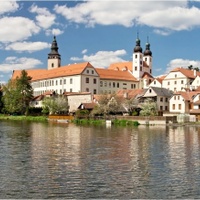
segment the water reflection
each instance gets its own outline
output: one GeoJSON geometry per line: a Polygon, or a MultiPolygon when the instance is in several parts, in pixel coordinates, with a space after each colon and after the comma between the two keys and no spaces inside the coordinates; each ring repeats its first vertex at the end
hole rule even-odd
{"type": "Polygon", "coordinates": [[[71,124],[49,124],[1,121],[0,140],[0,157],[1,161],[0,166],[1,175],[0,188],[0,198],[127,198],[199,198],[200,194],[199,190],[200,182],[199,174],[200,170],[199,165],[200,151],[200,128],[189,126],[176,127],[154,126],[139,126],[138,128],[124,127],[96,127],[78,126],[71,124]]]}

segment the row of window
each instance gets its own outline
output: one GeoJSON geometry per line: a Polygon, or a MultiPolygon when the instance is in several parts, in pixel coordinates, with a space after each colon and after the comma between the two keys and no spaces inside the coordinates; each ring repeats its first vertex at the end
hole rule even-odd
{"type": "Polygon", "coordinates": [[[165,102],[168,102],[168,98],[166,98],[160,97],[160,102],[163,102],[165,98],[165,102]]]}
{"type": "MultiPolygon", "coordinates": [[[[135,71],[139,70],[138,69],[136,65],[135,67],[135,71]]],[[[149,71],[150,75],[152,72],[152,70],[150,68],[149,71]]],[[[142,66],[140,66],[140,71],[144,71],[142,69],[142,66]]],[[[141,64],[141,63],[140,62],[140,64],[141,64]]]]}
{"type": "Polygon", "coordinates": [[[168,109],[168,106],[162,107],[164,106],[160,106],[160,110],[163,111],[165,107],[165,111],[169,110],[168,109]]]}
{"type": "MultiPolygon", "coordinates": [[[[34,83],[33,84],[33,88],[44,87],[60,85],[67,84],[67,80],[65,79],[61,79],[59,80],[54,80],[42,81],[34,83]]],[[[69,84],[73,84],[73,80],[71,77],[69,80],[69,84]]]]}
{"type": "MultiPolygon", "coordinates": [[[[47,92],[47,90],[37,91],[34,92],[34,96],[38,96],[44,94],[45,92],[47,92]]],[[[57,94],[63,94],[64,92],[66,92],[66,89],[64,89],[62,90],[62,89],[58,90],[57,89],[56,90],[50,90],[51,91],[54,92],[55,91],[55,93],[57,93],[57,94]]],[[[73,92],[73,89],[71,88],[70,89],[69,92],[73,92]]],[[[48,91],[49,91],[49,90],[48,91]]]]}
{"type": "MultiPolygon", "coordinates": [[[[180,104],[178,104],[178,110],[181,110],[182,109],[182,105],[180,104]]],[[[172,107],[173,110],[176,110],[176,104],[173,104],[172,107]]]]}
{"type": "MultiPolygon", "coordinates": [[[[104,87],[115,88],[119,88],[120,86],[119,82],[115,83],[117,82],[110,82],[104,81],[100,81],[100,87],[104,87]]],[[[131,84],[131,89],[135,89],[136,88],[136,84],[131,84]]],[[[127,83],[124,83],[121,85],[126,86],[127,86],[127,83]]],[[[128,89],[126,87],[123,89],[128,89]]]]}
{"type": "Polygon", "coordinates": [[[107,90],[100,90],[100,94],[115,94],[115,91],[107,90]]]}
{"type": "MultiPolygon", "coordinates": [[[[175,85],[178,84],[184,84],[184,80],[180,80],[182,81],[179,83],[178,82],[176,79],[174,82],[175,85]]],[[[167,85],[170,85],[170,81],[168,81],[167,85]]]]}
{"type": "MultiPolygon", "coordinates": [[[[33,83],[33,88],[44,87],[60,85],[67,84],[67,80],[65,79],[61,79],[59,80],[52,80],[37,82],[38,83],[33,83]]],[[[85,83],[90,83],[90,79],[87,77],[86,76],[85,83]]],[[[93,80],[93,84],[96,84],[97,83],[97,79],[95,77],[93,80]]],[[[69,80],[69,84],[73,84],[73,80],[71,77],[69,80]]]]}
{"type": "MultiPolygon", "coordinates": [[[[93,94],[97,94],[97,90],[95,89],[93,89],[93,94]]],[[[89,88],[86,88],[86,92],[90,92],[89,88]]]]}
{"type": "MultiPolygon", "coordinates": [[[[44,90],[40,91],[34,92],[34,96],[38,96],[45,93],[46,91],[47,93],[47,90],[44,90]]],[[[53,92],[54,91],[58,94],[63,94],[65,91],[66,93],[66,89],[61,90],[63,89],[57,90],[58,89],[54,90],[50,90],[53,92]]],[[[93,89],[93,94],[97,94],[97,90],[95,89],[93,89]]],[[[85,88],[87,89],[84,91],[88,92],[92,92],[88,89],[90,88],[85,88]]],[[[70,87],[69,92],[73,92],[73,89],[71,88],[70,87]]]]}
{"type": "MultiPolygon", "coordinates": [[[[87,68],[86,73],[89,74],[90,72],[89,68],[88,70],[87,68]]],[[[94,74],[94,70],[91,70],[91,74],[94,74]]]]}
{"type": "MultiPolygon", "coordinates": [[[[90,79],[87,77],[86,76],[85,83],[90,83],[90,79]]],[[[93,84],[96,84],[97,83],[97,79],[95,77],[93,80],[93,84]]]]}
{"type": "MultiPolygon", "coordinates": [[[[138,57],[137,53],[136,55],[135,53],[135,59],[139,58],[138,57]]],[[[143,56],[140,54],[140,58],[141,60],[143,56]]],[[[145,62],[147,62],[147,57],[145,57],[145,62]]],[[[151,59],[150,57],[150,61],[151,63],[151,59]]]]}
{"type": "Polygon", "coordinates": [[[174,100],[180,100],[180,96],[174,96],[174,100]]]}

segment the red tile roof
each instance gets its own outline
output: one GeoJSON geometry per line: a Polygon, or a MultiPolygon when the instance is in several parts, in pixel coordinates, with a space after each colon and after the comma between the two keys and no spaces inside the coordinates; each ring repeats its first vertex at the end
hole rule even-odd
{"type": "MultiPolygon", "coordinates": [[[[108,67],[108,69],[117,70],[123,71],[128,70],[132,72],[132,67],[133,69],[132,62],[133,61],[129,61],[125,62],[122,62],[109,64],[111,65],[108,67]]],[[[149,67],[145,61],[143,61],[143,67],[149,68],[149,67]]]]}
{"type": "Polygon", "coordinates": [[[155,78],[153,76],[146,72],[145,71],[142,77],[143,78],[155,78]]]}
{"type": "Polygon", "coordinates": [[[94,103],[81,103],[81,104],[78,108],[78,109],[82,109],[81,108],[83,104],[83,109],[92,109],[98,104],[94,103]]]}
{"type": "Polygon", "coordinates": [[[194,78],[192,79],[196,78],[196,76],[200,76],[200,72],[192,70],[187,69],[185,68],[180,67],[176,68],[170,71],[171,72],[180,72],[184,75],[189,78],[194,78]],[[196,72],[196,75],[195,74],[196,72]]]}
{"type": "Polygon", "coordinates": [[[167,75],[162,75],[164,76],[161,76],[154,79],[156,80],[161,83],[162,83],[162,82],[166,76],[167,75]]]}
{"type": "Polygon", "coordinates": [[[75,96],[80,95],[91,95],[91,93],[89,92],[64,92],[63,95],[68,96],[74,96],[77,95],[75,96]]]}
{"type": "Polygon", "coordinates": [[[96,68],[96,70],[99,75],[101,79],[105,79],[110,80],[108,79],[117,80],[132,81],[137,81],[137,79],[128,71],[118,71],[110,69],[108,69],[96,68]]]}
{"type": "MultiPolygon", "coordinates": [[[[47,69],[38,69],[26,70],[28,74],[28,75],[32,77],[32,81],[47,79],[52,78],[67,76],[73,75],[77,75],[83,73],[83,72],[86,67],[93,68],[95,69],[90,63],[86,62],[83,63],[73,64],[66,66],[64,66],[57,68],[49,70],[47,69]]],[[[19,77],[21,73],[21,70],[15,70],[13,74],[12,79],[14,79],[18,76],[19,77]]]]}
{"type": "Polygon", "coordinates": [[[122,90],[118,90],[116,93],[117,96],[124,96],[124,98],[127,94],[127,97],[131,99],[131,98],[135,98],[137,95],[142,94],[146,91],[143,89],[131,89],[127,90],[121,89],[122,90]]]}
{"type": "Polygon", "coordinates": [[[192,101],[194,96],[200,93],[199,91],[191,91],[183,92],[185,91],[180,91],[173,94],[176,95],[181,95],[184,99],[188,101],[192,101]]]}
{"type": "Polygon", "coordinates": [[[110,64],[110,67],[109,65],[108,69],[115,70],[125,71],[127,69],[130,71],[132,71],[132,62],[130,61],[128,62],[122,62],[110,64]]]}

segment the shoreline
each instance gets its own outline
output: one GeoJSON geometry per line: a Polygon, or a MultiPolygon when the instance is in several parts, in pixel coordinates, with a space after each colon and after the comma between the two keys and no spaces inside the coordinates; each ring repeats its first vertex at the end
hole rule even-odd
{"type": "MultiPolygon", "coordinates": [[[[56,120],[50,120],[48,116],[24,116],[26,115],[19,116],[21,115],[16,116],[12,115],[8,115],[0,114],[0,120],[6,120],[21,121],[44,122],[54,121],[54,122],[59,124],[62,123],[75,123],[72,121],[77,121],[75,120],[66,120],[62,119],[56,120]]],[[[182,123],[169,123],[163,124],[145,123],[139,123],[138,126],[147,126],[151,127],[158,126],[172,126],[176,127],[187,126],[200,126],[200,122],[184,122],[186,123],[180,122],[182,123]]],[[[84,120],[85,122],[87,121],[89,125],[90,123],[91,125],[94,124],[89,122],[99,121],[97,120],[84,120]]],[[[125,121],[127,122],[124,121],[123,126],[125,122],[126,123],[128,124],[125,126],[130,126],[129,124],[130,120],[125,121]]],[[[105,119],[105,123],[106,125],[106,121],[105,119]]],[[[79,123],[77,124],[81,124],[83,123],[79,123]]],[[[120,118],[119,121],[121,121],[120,118]]],[[[111,124],[114,125],[114,123],[111,124]]],[[[133,120],[136,121],[138,120],[133,120]]],[[[85,124],[84,122],[83,124],[85,124]]]]}

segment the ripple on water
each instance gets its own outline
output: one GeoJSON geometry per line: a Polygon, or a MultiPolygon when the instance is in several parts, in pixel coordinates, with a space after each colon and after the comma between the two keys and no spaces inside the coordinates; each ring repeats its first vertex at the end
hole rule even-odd
{"type": "Polygon", "coordinates": [[[162,199],[165,198],[200,198],[199,185],[200,187],[200,180],[199,176],[200,172],[199,163],[200,153],[200,131],[198,128],[190,130],[190,127],[186,129],[159,127],[138,127],[140,128],[112,127],[106,130],[106,127],[82,127],[68,124],[67,126],[32,123],[0,122],[1,129],[0,134],[0,169],[1,173],[0,188],[0,199],[18,199],[29,198],[41,199],[50,198],[71,198],[75,199],[106,198],[128,199],[137,198],[141,199],[152,198],[162,199]]]}

